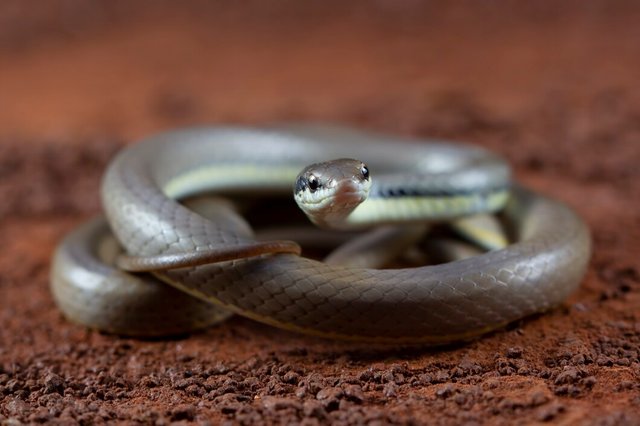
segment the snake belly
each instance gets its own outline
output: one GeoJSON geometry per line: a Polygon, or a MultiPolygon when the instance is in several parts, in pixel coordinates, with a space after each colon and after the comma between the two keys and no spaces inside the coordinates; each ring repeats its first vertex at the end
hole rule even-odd
{"type": "MultiPolygon", "coordinates": [[[[164,133],[124,149],[110,165],[103,180],[102,199],[108,222],[121,246],[131,255],[148,256],[185,253],[253,242],[251,235],[205,218],[175,200],[203,192],[290,193],[296,175],[306,164],[344,157],[358,158],[366,162],[375,174],[370,198],[353,212],[353,226],[367,226],[377,223],[423,220],[440,221],[501,209],[514,242],[505,248],[455,262],[409,269],[355,269],[328,264],[290,254],[269,255],[199,266],[154,272],[156,278],[198,299],[277,327],[325,337],[382,342],[437,344],[470,339],[511,322],[558,305],[581,283],[590,253],[590,237],[584,222],[567,206],[509,183],[509,169],[499,157],[479,148],[434,141],[412,141],[341,128],[296,126],[282,129],[200,128],[164,133]]],[[[115,272],[86,252],[98,242],[96,232],[85,232],[58,247],[52,274],[52,289],[59,306],[68,317],[89,326],[128,335],[172,334],[164,325],[177,312],[165,313],[166,320],[140,332],[140,321],[126,315],[138,309],[163,311],[150,302],[138,307],[133,301],[137,296],[126,282],[127,273],[120,272],[118,282],[109,292],[93,293],[81,282],[83,272],[102,277],[115,272]],[[122,306],[119,325],[107,327],[105,317],[122,306]],[[103,298],[99,305],[109,307],[110,313],[89,309],[95,297],[103,298]]],[[[179,330],[204,326],[207,307],[198,306],[198,314],[181,319],[179,330]]],[[[223,318],[226,314],[212,310],[210,323],[223,318]]]]}

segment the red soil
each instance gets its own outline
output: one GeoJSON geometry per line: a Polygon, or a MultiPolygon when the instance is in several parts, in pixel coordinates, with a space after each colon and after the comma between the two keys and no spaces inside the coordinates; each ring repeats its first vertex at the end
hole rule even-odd
{"type": "Polygon", "coordinates": [[[52,1],[36,10],[17,0],[5,0],[0,7],[0,377],[0,422],[131,422],[350,423],[523,424],[549,421],[565,424],[640,424],[640,212],[640,92],[637,79],[640,66],[640,8],[634,2],[537,2],[397,3],[385,1],[346,6],[341,2],[253,2],[224,6],[197,1],[176,2],[52,1]],[[317,119],[349,123],[397,133],[467,140],[493,149],[510,159],[520,182],[569,203],[586,219],[593,233],[594,253],[585,282],[563,307],[468,344],[436,350],[379,349],[300,336],[237,317],[208,331],[177,340],[139,341],[94,333],[65,320],[55,306],[47,287],[51,252],[63,234],[99,210],[98,181],[106,162],[119,147],[154,131],[197,123],[251,123],[317,119]]]}

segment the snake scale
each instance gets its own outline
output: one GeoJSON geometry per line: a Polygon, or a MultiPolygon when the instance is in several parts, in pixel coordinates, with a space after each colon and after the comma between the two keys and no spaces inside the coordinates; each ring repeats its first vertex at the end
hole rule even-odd
{"type": "Polygon", "coordinates": [[[126,335],[152,336],[180,333],[218,322],[233,312],[277,327],[326,337],[395,343],[439,344],[473,338],[531,314],[544,311],[561,303],[581,282],[590,253],[590,236],[584,223],[569,207],[512,183],[508,166],[497,156],[481,148],[436,141],[417,141],[343,128],[313,126],[262,129],[223,127],[186,129],[164,133],[125,148],[110,164],[103,180],[102,198],[108,224],[100,217],[72,232],[55,251],[52,272],[52,290],[56,301],[67,317],[90,327],[126,335]],[[234,225],[243,220],[231,211],[221,220],[211,220],[176,201],[203,192],[257,194],[290,194],[297,175],[307,164],[347,157],[365,161],[372,173],[371,197],[355,209],[350,219],[357,227],[369,226],[378,222],[445,221],[468,215],[499,210],[510,229],[511,244],[473,257],[443,264],[402,269],[366,269],[330,265],[290,253],[266,254],[208,264],[134,274],[117,269],[112,262],[120,244],[130,256],[179,255],[256,242],[250,231],[234,225]]]}

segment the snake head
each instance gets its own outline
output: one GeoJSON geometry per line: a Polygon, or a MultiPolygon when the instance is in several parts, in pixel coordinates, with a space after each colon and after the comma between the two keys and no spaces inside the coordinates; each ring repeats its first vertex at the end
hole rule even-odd
{"type": "Polygon", "coordinates": [[[371,185],[371,180],[368,167],[362,161],[351,159],[340,159],[310,165],[303,169],[296,178],[294,189],[294,199],[301,209],[313,223],[321,227],[340,228],[345,226],[346,219],[357,206],[367,199],[371,185]]]}

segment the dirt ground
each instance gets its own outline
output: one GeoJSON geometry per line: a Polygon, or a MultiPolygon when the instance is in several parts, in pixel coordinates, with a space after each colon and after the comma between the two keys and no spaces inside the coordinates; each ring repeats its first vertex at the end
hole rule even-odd
{"type": "Polygon", "coordinates": [[[392,424],[526,424],[640,425],[640,138],[640,6],[632,1],[501,2],[299,2],[111,1],[52,0],[31,8],[21,0],[4,0],[0,5],[0,328],[0,424],[12,425],[26,422],[93,423],[392,424]],[[97,185],[106,162],[122,145],[159,130],[199,123],[262,123],[295,120],[323,120],[352,124],[402,134],[463,140],[488,147],[509,158],[520,182],[572,205],[591,227],[595,250],[583,286],[561,307],[470,343],[438,349],[375,348],[300,336],[237,317],[204,332],[175,340],[142,341],[101,334],[67,322],[55,307],[47,285],[51,252],[64,234],[100,210],[97,185]]]}

